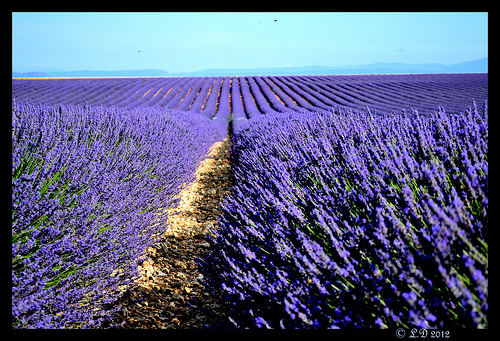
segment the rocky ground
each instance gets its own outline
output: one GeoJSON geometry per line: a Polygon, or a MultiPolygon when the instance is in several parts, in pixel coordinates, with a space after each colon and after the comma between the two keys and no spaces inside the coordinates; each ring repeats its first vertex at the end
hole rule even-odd
{"type": "Polygon", "coordinates": [[[229,158],[230,139],[227,138],[213,146],[208,158],[198,167],[195,181],[182,191],[179,206],[169,212],[169,229],[157,244],[147,250],[149,258],[138,268],[142,275],[137,284],[127,290],[119,302],[122,306],[112,324],[124,323],[120,328],[135,329],[199,329],[217,325],[224,313],[224,305],[210,298],[200,280],[204,277],[198,271],[195,257],[206,251],[209,246],[205,238],[210,226],[217,226],[217,217],[220,212],[220,204],[229,192],[233,179],[229,158]]]}

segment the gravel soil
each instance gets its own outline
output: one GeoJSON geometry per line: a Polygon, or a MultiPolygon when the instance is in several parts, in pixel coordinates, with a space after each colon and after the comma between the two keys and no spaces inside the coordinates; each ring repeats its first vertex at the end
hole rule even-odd
{"type": "Polygon", "coordinates": [[[128,288],[117,304],[121,304],[121,308],[110,325],[123,324],[117,328],[125,329],[201,329],[216,326],[224,315],[225,305],[210,298],[200,280],[204,277],[198,271],[195,258],[206,252],[209,245],[205,238],[211,226],[217,227],[217,217],[220,212],[220,204],[229,193],[233,180],[229,156],[230,139],[226,139],[213,145],[207,159],[201,163],[196,172],[196,180],[189,184],[180,194],[179,206],[169,212],[169,227],[158,243],[148,248],[146,261],[139,268],[141,275],[136,284],[128,288]]]}

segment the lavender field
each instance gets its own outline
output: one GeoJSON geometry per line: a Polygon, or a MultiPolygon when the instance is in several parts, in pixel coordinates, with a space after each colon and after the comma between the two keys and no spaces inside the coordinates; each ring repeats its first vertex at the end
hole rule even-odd
{"type": "Polygon", "coordinates": [[[100,328],[119,309],[111,304],[121,296],[119,288],[132,283],[145,250],[169,227],[166,209],[176,205],[176,197],[213,145],[229,135],[232,142],[230,159],[236,180],[231,193],[223,203],[219,224],[207,237],[211,251],[197,259],[208,293],[230,307],[223,328],[444,328],[459,327],[488,328],[488,74],[419,74],[395,75],[110,78],[68,79],[12,79],[12,328],[100,328]]]}
{"type": "Polygon", "coordinates": [[[322,111],[337,106],[363,110],[368,106],[372,112],[382,113],[408,111],[415,107],[421,113],[431,113],[438,110],[438,106],[443,106],[448,113],[462,112],[469,106],[472,98],[481,104],[488,96],[488,74],[415,74],[413,75],[351,75],[329,76],[272,76],[226,77],[120,78],[84,79],[12,79],[12,96],[15,101],[28,100],[32,102],[53,105],[65,104],[97,106],[101,105],[127,108],[142,107],[162,107],[202,114],[210,118],[225,117],[230,113],[236,118],[250,119],[261,114],[296,111],[322,111]]]}

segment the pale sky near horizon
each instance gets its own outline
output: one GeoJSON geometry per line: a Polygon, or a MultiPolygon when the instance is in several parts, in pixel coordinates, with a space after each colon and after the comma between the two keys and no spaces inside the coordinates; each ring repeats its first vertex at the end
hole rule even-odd
{"type": "Polygon", "coordinates": [[[13,12],[12,17],[12,71],[20,72],[60,70],[64,71],[87,70],[110,70],[160,69],[170,72],[185,72],[216,68],[255,68],[320,65],[325,66],[337,66],[366,64],[378,62],[428,63],[441,63],[446,65],[488,57],[488,12],[461,13],[434,13],[420,12],[416,13],[300,12],[213,12],[75,13],[68,12],[48,13],[13,12]]]}

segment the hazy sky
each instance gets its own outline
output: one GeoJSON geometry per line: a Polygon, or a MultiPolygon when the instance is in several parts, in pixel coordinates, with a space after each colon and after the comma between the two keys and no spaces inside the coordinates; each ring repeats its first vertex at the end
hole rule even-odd
{"type": "Polygon", "coordinates": [[[162,69],[169,72],[195,71],[212,68],[250,68],[321,65],[334,66],[365,64],[378,62],[431,63],[451,64],[487,57],[488,51],[488,13],[337,13],[333,12],[277,13],[260,12],[186,13],[16,13],[12,14],[12,69],[19,72],[58,69],[66,71],[81,70],[109,70],[162,69]]]}

